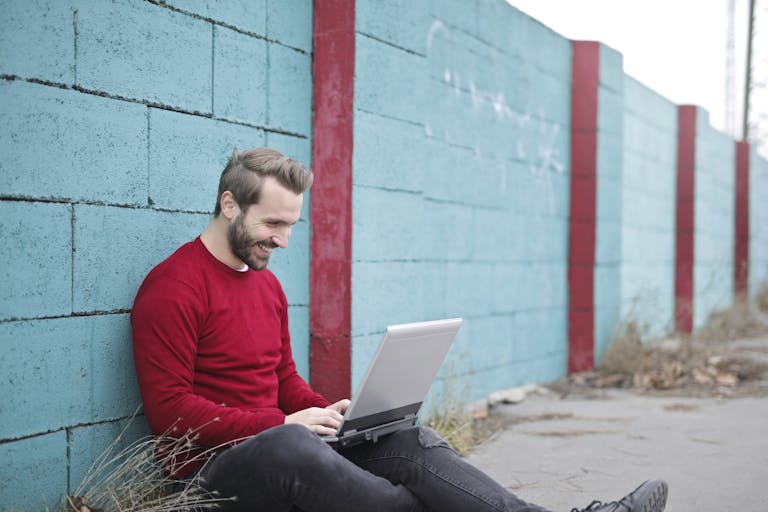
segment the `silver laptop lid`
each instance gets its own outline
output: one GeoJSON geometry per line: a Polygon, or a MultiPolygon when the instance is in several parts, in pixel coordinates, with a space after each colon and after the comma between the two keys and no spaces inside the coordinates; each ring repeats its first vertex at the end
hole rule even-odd
{"type": "Polygon", "coordinates": [[[407,324],[393,325],[388,327],[368,368],[344,416],[344,423],[389,411],[415,406],[415,413],[424,400],[462,323],[462,318],[440,320],[407,324]]]}

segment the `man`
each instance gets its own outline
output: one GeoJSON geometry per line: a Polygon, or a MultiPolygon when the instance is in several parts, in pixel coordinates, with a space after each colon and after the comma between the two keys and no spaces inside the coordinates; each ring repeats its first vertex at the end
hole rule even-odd
{"type": "MultiPolygon", "coordinates": [[[[266,267],[274,249],[287,247],[292,227],[299,219],[304,193],[314,176],[300,164],[267,147],[233,153],[221,177],[213,218],[200,237],[184,245],[149,273],[138,292],[132,313],[135,364],[147,419],[153,433],[194,440],[194,447],[166,460],[168,473],[184,479],[199,474],[205,488],[232,499],[221,506],[228,511],[334,511],[542,511],[540,507],[524,502],[462,459],[432,430],[418,426],[385,436],[377,442],[335,451],[317,436],[334,433],[350,400],[329,403],[297,374],[291,352],[286,298],[277,279],[266,267]],[[203,466],[200,449],[215,453],[203,466]]],[[[649,481],[618,502],[590,505],[585,511],[662,512],[668,488],[663,481],[649,481]]]]}

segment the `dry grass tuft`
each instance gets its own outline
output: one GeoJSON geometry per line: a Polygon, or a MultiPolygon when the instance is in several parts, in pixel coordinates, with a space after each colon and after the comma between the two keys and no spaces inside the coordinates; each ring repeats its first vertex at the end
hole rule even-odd
{"type": "Polygon", "coordinates": [[[454,408],[442,413],[432,414],[425,424],[435,430],[443,439],[447,441],[456,452],[463,456],[468,454],[473,449],[489,439],[496,433],[503,428],[502,419],[491,416],[481,418],[475,417],[472,413],[460,408],[454,408]]]}
{"type": "Polygon", "coordinates": [[[733,388],[744,382],[763,378],[768,367],[765,363],[736,353],[732,349],[734,341],[768,335],[768,324],[747,308],[738,306],[712,313],[707,325],[692,336],[681,336],[644,344],[641,335],[634,323],[627,324],[622,334],[616,338],[606,351],[602,362],[594,371],[570,377],[572,382],[594,388],[620,387],[647,390],[665,390],[686,388],[709,389],[720,393],[725,388],[733,388]]]}
{"type": "Polygon", "coordinates": [[[755,300],[756,306],[759,311],[763,313],[768,313],[768,284],[763,284],[759,289],[756,295],[755,300]]]}
{"type": "Polygon", "coordinates": [[[139,439],[122,450],[118,449],[126,432],[127,426],[105,451],[96,459],[73,495],[66,498],[65,507],[66,512],[148,512],[203,511],[215,509],[221,503],[230,499],[216,496],[203,488],[196,477],[188,481],[175,481],[164,474],[162,467],[171,467],[176,460],[193,453],[196,460],[204,460],[214,450],[208,450],[198,454],[195,442],[196,432],[189,432],[180,438],[157,436],[139,439]]]}

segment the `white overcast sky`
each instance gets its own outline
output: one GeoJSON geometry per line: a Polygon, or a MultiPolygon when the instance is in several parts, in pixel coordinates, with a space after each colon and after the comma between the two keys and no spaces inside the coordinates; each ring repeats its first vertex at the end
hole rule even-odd
{"type": "MultiPolygon", "coordinates": [[[[514,6],[567,38],[577,40],[597,40],[623,53],[625,72],[677,104],[696,104],[709,111],[711,125],[726,132],[725,120],[727,13],[728,0],[507,0],[514,6]]],[[[743,98],[743,66],[746,43],[748,0],[736,0],[736,32],[735,113],[736,127],[740,127],[743,98]]]]}

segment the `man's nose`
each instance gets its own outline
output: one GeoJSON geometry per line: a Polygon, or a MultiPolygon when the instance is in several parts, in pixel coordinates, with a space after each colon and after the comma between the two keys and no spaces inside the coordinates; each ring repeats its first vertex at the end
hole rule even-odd
{"type": "Polygon", "coordinates": [[[283,230],[279,233],[272,236],[272,242],[279,247],[283,249],[287,247],[291,232],[290,226],[287,229],[283,230]]]}

